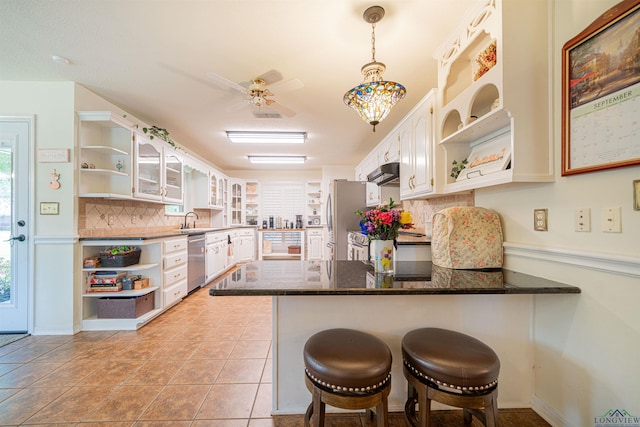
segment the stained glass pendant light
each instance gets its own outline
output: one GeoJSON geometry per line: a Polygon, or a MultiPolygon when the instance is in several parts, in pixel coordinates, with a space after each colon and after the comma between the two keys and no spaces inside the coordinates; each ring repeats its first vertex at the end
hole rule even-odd
{"type": "Polygon", "coordinates": [[[346,92],[343,98],[345,104],[357,111],[363,120],[372,125],[375,133],[375,126],[385,118],[396,103],[405,97],[406,93],[405,87],[399,83],[384,80],[382,75],[386,69],[386,65],[375,60],[375,24],[383,18],[385,12],[381,6],[373,6],[366,9],[363,14],[364,20],[372,25],[372,61],[364,65],[361,69],[364,79],[363,83],[346,92]]]}

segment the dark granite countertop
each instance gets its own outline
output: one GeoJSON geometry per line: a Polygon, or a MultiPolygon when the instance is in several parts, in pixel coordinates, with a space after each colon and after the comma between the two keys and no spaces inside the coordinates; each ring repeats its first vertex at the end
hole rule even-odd
{"type": "Polygon", "coordinates": [[[210,295],[357,295],[450,294],[565,294],[582,292],[577,287],[504,269],[482,270],[454,270],[435,266],[429,261],[397,262],[394,276],[376,275],[369,263],[358,261],[319,261],[269,260],[249,262],[228,275],[210,289],[210,295]]]}

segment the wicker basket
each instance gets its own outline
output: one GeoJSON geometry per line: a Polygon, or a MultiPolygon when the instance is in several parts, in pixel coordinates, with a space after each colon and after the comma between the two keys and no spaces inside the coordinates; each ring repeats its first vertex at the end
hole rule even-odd
{"type": "Polygon", "coordinates": [[[288,254],[300,254],[301,252],[301,247],[299,246],[288,246],[288,254]]]}
{"type": "Polygon", "coordinates": [[[129,252],[121,254],[111,254],[106,252],[100,253],[101,267],[124,267],[136,264],[140,261],[141,249],[136,249],[136,250],[129,252]]]}

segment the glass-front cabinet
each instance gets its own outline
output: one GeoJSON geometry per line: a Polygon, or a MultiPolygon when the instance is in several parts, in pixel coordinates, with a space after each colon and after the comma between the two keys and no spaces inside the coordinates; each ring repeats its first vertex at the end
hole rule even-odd
{"type": "Polygon", "coordinates": [[[179,204],[183,202],[183,159],[175,153],[174,149],[164,148],[164,188],[163,201],[170,203],[174,203],[179,204]]]}
{"type": "Polygon", "coordinates": [[[138,198],[158,201],[166,203],[181,204],[183,200],[183,159],[171,150],[144,135],[135,133],[136,159],[136,176],[134,188],[134,197],[138,198]]]}
{"type": "Polygon", "coordinates": [[[209,175],[210,184],[209,185],[209,207],[217,209],[224,209],[224,179],[222,173],[214,169],[211,169],[209,175]]]}
{"type": "Polygon", "coordinates": [[[244,224],[243,216],[244,208],[244,193],[245,185],[244,181],[230,178],[229,183],[230,192],[229,195],[229,210],[230,226],[240,225],[244,224]]]}
{"type": "Polygon", "coordinates": [[[135,135],[136,157],[136,184],[134,187],[134,197],[156,200],[162,200],[162,194],[161,170],[162,156],[162,147],[150,140],[148,137],[137,134],[135,135]]]}

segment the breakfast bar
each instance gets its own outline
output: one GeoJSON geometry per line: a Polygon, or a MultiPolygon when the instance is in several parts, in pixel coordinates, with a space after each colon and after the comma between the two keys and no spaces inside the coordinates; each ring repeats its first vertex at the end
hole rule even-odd
{"type": "Polygon", "coordinates": [[[501,359],[499,407],[530,407],[533,394],[533,373],[535,366],[532,323],[533,309],[537,298],[567,298],[580,293],[580,288],[505,269],[456,270],[439,267],[428,261],[396,262],[393,275],[376,275],[370,263],[358,261],[317,261],[271,260],[251,262],[242,265],[210,288],[210,295],[217,297],[227,295],[268,295],[273,297],[272,355],[273,359],[273,414],[304,414],[311,396],[306,389],[302,351],[305,341],[316,332],[331,328],[353,328],[373,334],[389,345],[393,354],[392,383],[389,405],[390,411],[402,411],[406,397],[406,385],[402,372],[401,339],[410,330],[427,326],[451,329],[471,335],[490,345],[501,359]]]}

